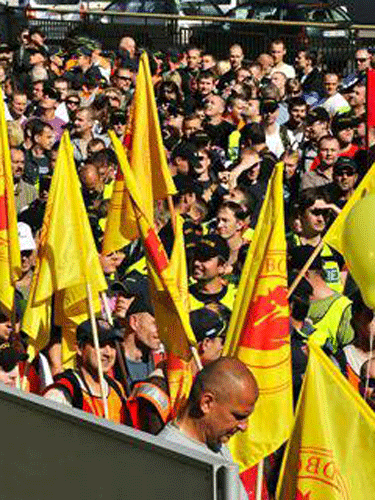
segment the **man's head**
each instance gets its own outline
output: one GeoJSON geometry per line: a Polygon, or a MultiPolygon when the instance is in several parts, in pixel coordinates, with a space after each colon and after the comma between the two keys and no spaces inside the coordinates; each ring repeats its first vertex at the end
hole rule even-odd
{"type": "Polygon", "coordinates": [[[361,366],[360,373],[360,379],[359,390],[361,394],[367,402],[371,408],[375,411],[375,358],[373,357],[367,361],[361,366]]]}
{"type": "Polygon", "coordinates": [[[350,105],[354,108],[365,106],[366,102],[366,87],[364,83],[362,82],[358,82],[353,88],[351,92],[348,97],[348,101],[350,105]]]}
{"type": "Polygon", "coordinates": [[[4,343],[0,345],[0,383],[10,387],[16,387],[17,380],[19,373],[18,367],[18,363],[27,359],[27,354],[20,353],[13,347],[8,343],[4,343]]]}
{"type": "Polygon", "coordinates": [[[59,99],[59,95],[57,91],[52,86],[48,85],[45,84],[43,90],[43,96],[41,100],[40,101],[40,107],[44,110],[56,109],[58,104],[59,99]]]}
{"type": "Polygon", "coordinates": [[[330,118],[328,113],[323,107],[317,107],[307,113],[306,119],[306,133],[309,139],[315,143],[317,143],[323,136],[327,135],[329,126],[330,118]]]}
{"type": "Polygon", "coordinates": [[[78,48],[76,53],[77,57],[77,64],[81,69],[86,70],[92,65],[92,50],[86,47],[82,47],[78,48]]]}
{"type": "Polygon", "coordinates": [[[11,111],[15,118],[19,118],[20,117],[25,113],[27,106],[27,97],[26,93],[18,91],[13,94],[11,101],[11,111]]]}
{"type": "Polygon", "coordinates": [[[249,214],[239,205],[232,201],[227,201],[222,204],[219,208],[217,212],[217,233],[223,238],[228,241],[229,241],[237,236],[241,235],[246,225],[246,220],[249,214]]]}
{"type": "Polygon", "coordinates": [[[93,111],[89,108],[81,108],[77,110],[75,119],[74,124],[74,128],[77,135],[83,135],[88,132],[92,130],[93,124],[93,111]]]}
{"type": "Polygon", "coordinates": [[[187,67],[191,70],[196,70],[200,69],[202,60],[202,53],[201,49],[194,47],[192,47],[187,50],[187,67]]]}
{"type": "Polygon", "coordinates": [[[205,70],[213,69],[216,65],[216,61],[215,57],[212,54],[206,53],[202,55],[202,69],[205,70]]]}
{"type": "Polygon", "coordinates": [[[205,105],[205,115],[210,118],[221,116],[223,115],[225,107],[225,102],[222,97],[221,97],[217,95],[209,95],[206,100],[205,105]]]}
{"type": "Polygon", "coordinates": [[[202,283],[208,283],[220,277],[225,272],[225,264],[229,257],[229,248],[226,240],[219,235],[215,234],[209,234],[200,238],[196,246],[193,259],[193,278],[202,283]]]}
{"type": "Polygon", "coordinates": [[[339,188],[342,193],[351,193],[354,189],[356,185],[358,179],[357,166],[356,162],[352,159],[344,156],[338,158],[333,168],[333,181],[339,188]]]}
{"type": "Polygon", "coordinates": [[[154,314],[154,310],[148,295],[144,294],[140,294],[135,296],[126,313],[126,318],[130,330],[135,334],[135,341],[138,346],[151,350],[157,350],[160,346],[160,340],[154,314]]]}
{"type": "Polygon", "coordinates": [[[25,167],[25,156],[24,152],[21,148],[17,148],[13,147],[10,149],[11,157],[11,162],[13,178],[14,182],[17,183],[20,181],[23,175],[25,167]]]}
{"type": "Polygon", "coordinates": [[[260,113],[262,117],[263,123],[267,126],[275,124],[279,115],[279,107],[278,102],[274,99],[262,99],[260,103],[260,113]]]}
{"type": "Polygon", "coordinates": [[[227,443],[231,437],[239,431],[245,431],[248,425],[248,419],[253,411],[259,394],[257,383],[253,375],[244,363],[234,358],[221,358],[204,367],[198,374],[195,379],[189,396],[187,408],[185,413],[197,428],[200,439],[213,451],[218,452],[223,444],[227,443]]]}
{"type": "Polygon", "coordinates": [[[60,101],[64,101],[67,99],[69,88],[69,84],[67,80],[63,78],[57,78],[54,82],[54,89],[58,92],[60,101]]]}
{"type": "Polygon", "coordinates": [[[327,202],[322,194],[314,188],[310,188],[303,191],[298,201],[298,210],[302,231],[302,235],[308,238],[311,238],[316,236],[322,234],[326,227],[326,218],[328,215],[327,202]]]}
{"type": "Polygon", "coordinates": [[[237,44],[230,46],[229,55],[229,59],[231,66],[232,69],[236,71],[237,70],[241,67],[244,56],[243,50],[241,46],[237,44]]]}
{"type": "Polygon", "coordinates": [[[34,145],[40,147],[44,151],[50,151],[54,145],[55,139],[55,133],[53,127],[49,124],[45,122],[39,122],[35,124],[33,132],[32,140],[34,145]]]}
{"type": "Polygon", "coordinates": [[[277,71],[273,72],[270,79],[273,84],[279,89],[281,96],[285,96],[285,88],[287,80],[287,79],[286,75],[282,72],[277,71]]]}
{"type": "Polygon", "coordinates": [[[202,308],[190,312],[190,322],[195,336],[198,343],[198,350],[203,366],[220,358],[223,349],[228,323],[228,319],[230,315],[230,310],[225,318],[225,313],[220,311],[220,305],[212,303],[202,308]]]}
{"type": "Polygon", "coordinates": [[[340,150],[340,145],[338,140],[334,136],[328,135],[321,138],[318,144],[320,161],[320,167],[324,168],[324,169],[332,167],[336,163],[340,150]]]}
{"type": "Polygon", "coordinates": [[[306,117],[307,113],[307,104],[302,97],[294,97],[289,100],[288,109],[290,117],[290,121],[291,121],[296,125],[301,125],[304,121],[306,117]]]}
{"type": "Polygon", "coordinates": [[[339,77],[337,74],[333,73],[328,73],[324,75],[323,80],[323,85],[325,92],[328,97],[334,96],[337,92],[340,81],[339,77]]]}
{"type": "Polygon", "coordinates": [[[364,72],[371,67],[371,54],[368,49],[364,48],[366,49],[361,49],[357,50],[355,54],[355,58],[357,69],[360,72],[364,72]]]}
{"type": "MultiPolygon", "coordinates": [[[[94,347],[94,336],[92,326],[90,320],[86,320],[77,327],[76,337],[77,351],[79,364],[93,375],[97,377],[98,371],[98,359],[96,351],[94,347]]],[[[120,332],[112,327],[107,321],[100,319],[96,319],[100,355],[103,371],[106,373],[113,368],[116,358],[116,354],[115,341],[123,339],[120,332]]]]}
{"type": "Polygon", "coordinates": [[[356,123],[353,116],[350,112],[345,112],[347,113],[337,114],[333,117],[331,125],[331,129],[333,134],[338,140],[341,148],[347,147],[352,143],[354,136],[354,130],[356,123]]]}
{"type": "Polygon", "coordinates": [[[35,257],[36,245],[32,233],[31,229],[29,225],[23,222],[18,222],[17,227],[20,246],[21,258],[21,270],[23,275],[30,271],[35,263],[35,257]]]}
{"type": "Polygon", "coordinates": [[[123,51],[128,54],[131,59],[135,58],[136,52],[136,43],[135,41],[132,37],[126,36],[121,39],[119,46],[119,49],[123,51]]]}
{"type": "Polygon", "coordinates": [[[114,75],[114,85],[123,92],[126,92],[130,90],[134,82],[134,73],[133,69],[128,68],[124,67],[119,67],[116,71],[114,75]]]}
{"type": "Polygon", "coordinates": [[[184,135],[186,138],[190,138],[194,133],[200,130],[202,130],[202,121],[199,116],[197,116],[196,114],[185,117],[183,123],[183,131],[184,135]]]}
{"type": "Polygon", "coordinates": [[[282,40],[276,40],[271,43],[270,52],[273,59],[275,65],[279,64],[277,63],[282,63],[284,58],[286,54],[286,50],[284,41],[282,40]]]}
{"type": "Polygon", "coordinates": [[[315,52],[313,52],[306,50],[301,50],[297,52],[297,55],[295,59],[295,64],[296,68],[307,72],[315,66],[317,61],[317,56],[315,52]]]}
{"type": "Polygon", "coordinates": [[[203,71],[205,72],[201,72],[198,78],[197,84],[198,86],[198,90],[203,98],[207,96],[212,93],[215,89],[216,85],[216,78],[214,74],[210,71],[203,71]]]}
{"type": "Polygon", "coordinates": [[[300,158],[299,153],[298,151],[290,149],[288,149],[283,154],[282,153],[281,160],[284,164],[284,175],[286,179],[291,179],[295,174],[298,168],[300,158]]]}

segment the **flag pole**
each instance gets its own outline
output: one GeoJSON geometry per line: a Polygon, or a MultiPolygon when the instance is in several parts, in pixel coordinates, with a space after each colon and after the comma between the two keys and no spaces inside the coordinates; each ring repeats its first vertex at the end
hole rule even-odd
{"type": "Polygon", "coordinates": [[[190,349],[192,353],[195,363],[199,371],[201,371],[203,368],[202,362],[199,355],[197,350],[195,346],[190,346],[190,349]]]}
{"type": "Polygon", "coordinates": [[[264,469],[264,459],[263,459],[258,463],[257,467],[257,471],[256,490],[256,500],[261,500],[262,496],[263,473],[264,469]]]}
{"type": "MultiPolygon", "coordinates": [[[[119,340],[115,340],[115,343],[117,358],[120,368],[121,374],[123,378],[123,382],[127,398],[129,397],[131,392],[128,375],[124,358],[124,354],[120,344],[119,340]]],[[[113,326],[113,320],[111,312],[109,307],[107,295],[105,291],[100,292],[100,296],[103,302],[106,315],[107,319],[111,326],[113,326]]]]}
{"type": "Polygon", "coordinates": [[[324,244],[323,238],[315,248],[313,252],[293,282],[288,291],[287,298],[289,298],[302,279],[303,278],[310,267],[312,263],[317,256],[321,250],[324,244]]]}
{"type": "Polygon", "coordinates": [[[104,379],[103,369],[100,355],[100,351],[98,335],[97,326],[94,309],[91,286],[87,281],[86,283],[86,287],[88,303],[89,312],[92,330],[93,334],[94,346],[96,352],[98,364],[98,371],[101,390],[101,394],[103,403],[104,411],[104,415],[108,420],[108,405],[107,398],[105,394],[104,379]]]}

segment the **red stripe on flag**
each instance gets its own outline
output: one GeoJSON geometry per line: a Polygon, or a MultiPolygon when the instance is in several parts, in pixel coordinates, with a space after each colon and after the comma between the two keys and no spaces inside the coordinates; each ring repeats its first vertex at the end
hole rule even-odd
{"type": "Polygon", "coordinates": [[[0,230],[4,230],[8,228],[8,218],[7,209],[6,196],[4,193],[4,195],[0,197],[0,230]]]}
{"type": "Polygon", "coordinates": [[[371,127],[375,126],[375,69],[369,69],[367,75],[367,127],[371,127]]]}
{"type": "Polygon", "coordinates": [[[159,274],[168,267],[168,258],[163,245],[161,241],[153,228],[149,228],[147,236],[144,242],[145,247],[155,269],[159,274]]]}

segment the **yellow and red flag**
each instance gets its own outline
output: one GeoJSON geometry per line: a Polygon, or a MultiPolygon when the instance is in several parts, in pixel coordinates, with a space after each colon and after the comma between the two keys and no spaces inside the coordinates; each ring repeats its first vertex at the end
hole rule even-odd
{"type": "Polygon", "coordinates": [[[70,318],[73,322],[78,323],[88,318],[86,285],[90,283],[96,311],[100,311],[99,292],[108,289],[102,270],[81,192],[80,185],[73,157],[73,150],[67,130],[62,137],[47,203],[38,250],[37,261],[26,310],[24,315],[22,328],[28,334],[31,347],[37,351],[45,347],[49,340],[51,317],[52,298],[54,295],[55,311],[60,325],[65,317],[70,318]]]}
{"type": "Polygon", "coordinates": [[[170,362],[171,372],[171,398],[172,406],[177,406],[189,395],[192,377],[187,365],[191,357],[190,345],[197,345],[189,320],[188,293],[186,260],[183,241],[182,218],[176,217],[175,236],[170,260],[158,235],[143,209],[143,201],[140,195],[141,188],[138,184],[131,168],[128,163],[124,149],[119,139],[112,134],[111,136],[119,161],[122,177],[131,201],[139,230],[145,249],[156,320],[160,337],[168,353],[171,353],[170,362]]]}
{"type": "Polygon", "coordinates": [[[283,194],[283,166],[280,162],[275,168],[271,177],[250,248],[244,266],[224,348],[224,355],[236,357],[245,363],[252,371],[258,383],[259,389],[259,397],[247,431],[234,435],[229,444],[234,460],[239,464],[241,476],[245,477],[247,471],[265,457],[280,447],[289,437],[293,421],[291,356],[289,330],[289,310],[287,296],[286,251],[283,194]]]}
{"type": "Polygon", "coordinates": [[[375,485],[375,414],[339,370],[317,345],[309,341],[309,360],[299,401],[297,406],[295,424],[285,454],[277,491],[277,500],[361,500],[374,497],[375,485]]]}
{"type": "MultiPolygon", "coordinates": [[[[174,195],[176,191],[168,165],[159,122],[154,91],[152,81],[147,54],[145,51],[140,58],[135,91],[132,107],[132,122],[131,130],[132,134],[128,152],[130,166],[137,183],[141,196],[143,211],[149,221],[154,221],[154,201],[164,199],[169,195],[174,195]]],[[[121,171],[117,177],[112,198],[110,204],[103,244],[103,253],[107,254],[125,246],[129,241],[139,236],[136,220],[126,189],[125,190],[121,171]]]]}
{"type": "Polygon", "coordinates": [[[21,271],[21,263],[20,248],[17,227],[17,217],[15,205],[13,177],[12,174],[10,150],[8,140],[8,136],[2,92],[0,90],[0,303],[8,314],[11,312],[14,304],[14,287],[17,280],[19,279],[21,271]]]}
{"type": "Polygon", "coordinates": [[[346,218],[350,211],[358,200],[370,193],[375,193],[375,162],[357,187],[352,195],[328,230],[323,239],[328,244],[340,253],[343,254],[343,231],[346,218]]]}

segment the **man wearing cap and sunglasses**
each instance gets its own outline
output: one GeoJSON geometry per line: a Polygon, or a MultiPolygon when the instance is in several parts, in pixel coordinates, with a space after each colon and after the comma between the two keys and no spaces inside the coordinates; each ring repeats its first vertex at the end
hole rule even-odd
{"type": "MultiPolygon", "coordinates": [[[[94,346],[93,333],[90,320],[86,320],[77,327],[76,337],[77,365],[77,370],[67,370],[56,377],[54,384],[46,389],[44,396],[49,399],[69,406],[77,408],[100,417],[104,417],[104,410],[99,377],[97,353],[94,346]]],[[[104,374],[104,388],[108,406],[108,418],[116,423],[125,423],[127,419],[125,396],[123,389],[120,384],[111,378],[108,374],[115,364],[116,356],[115,341],[121,340],[121,333],[107,322],[101,319],[96,319],[97,325],[100,355],[104,374]]]]}
{"type": "Polygon", "coordinates": [[[237,288],[232,284],[226,284],[223,280],[223,276],[226,270],[225,265],[229,258],[229,247],[225,239],[216,234],[208,234],[199,240],[194,251],[192,277],[196,282],[189,287],[189,294],[190,308],[192,311],[200,308],[209,303],[220,303],[232,310],[237,288]]]}

